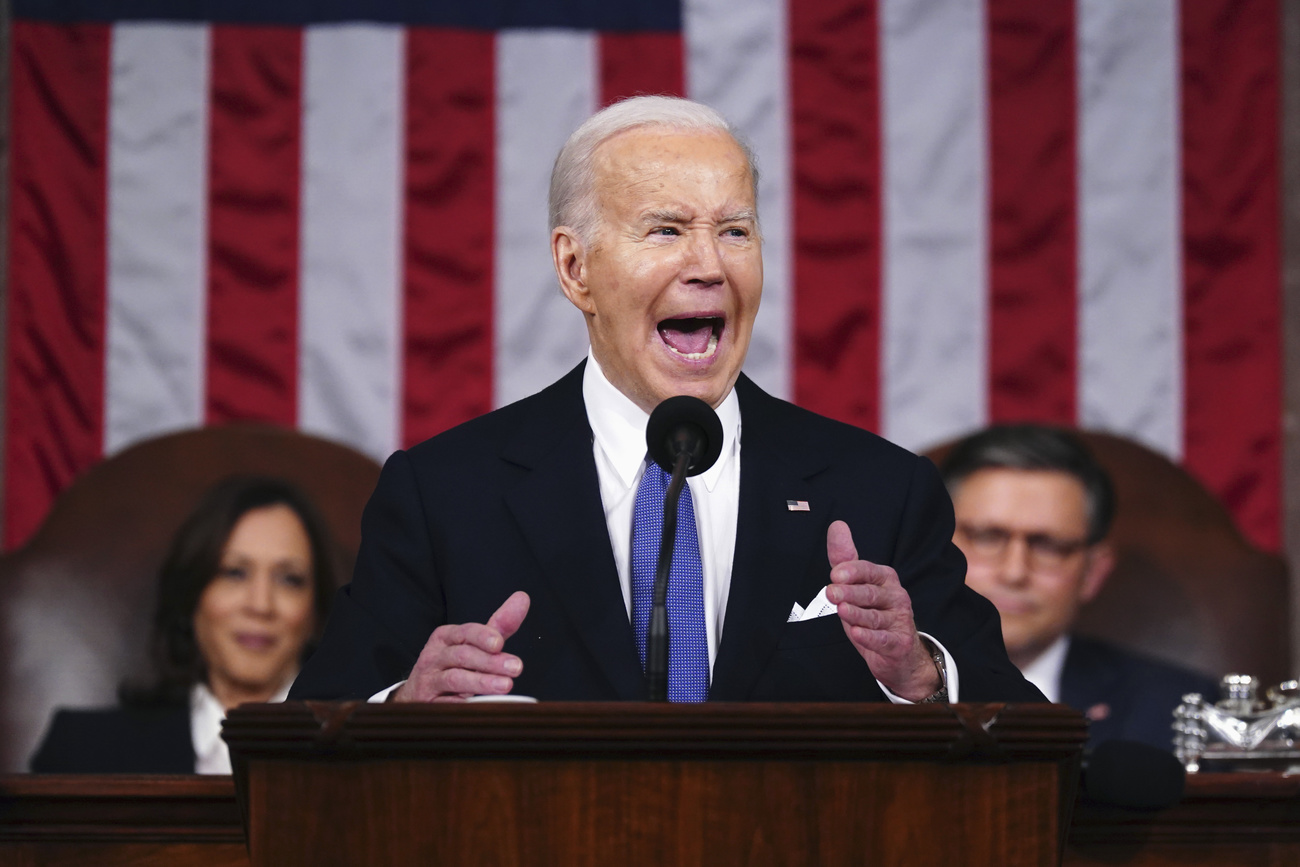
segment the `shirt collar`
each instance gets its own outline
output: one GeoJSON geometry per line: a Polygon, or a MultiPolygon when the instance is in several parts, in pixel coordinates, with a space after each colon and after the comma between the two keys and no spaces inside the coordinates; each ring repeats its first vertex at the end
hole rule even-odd
{"type": "MultiPolygon", "coordinates": [[[[191,714],[195,717],[202,717],[209,721],[215,720],[219,739],[220,722],[225,716],[225,710],[210,688],[203,681],[193,685],[190,692],[190,704],[191,714]]],[[[294,677],[290,677],[269,700],[270,703],[279,703],[285,701],[297,673],[294,677]]]]}
{"type": "Polygon", "coordinates": [[[197,757],[201,758],[212,755],[221,744],[220,731],[225,712],[221,704],[205,683],[196,683],[190,690],[191,732],[194,750],[197,757]]]}
{"type": "MultiPolygon", "coordinates": [[[[596,441],[626,486],[630,489],[639,477],[647,455],[645,431],[649,415],[610,383],[593,354],[589,353],[583,379],[583,396],[589,423],[596,441]]],[[[738,400],[733,387],[716,410],[723,427],[723,441],[721,454],[717,462],[699,477],[708,489],[712,490],[720,477],[724,467],[733,457],[736,446],[740,439],[741,419],[738,400]]]]}

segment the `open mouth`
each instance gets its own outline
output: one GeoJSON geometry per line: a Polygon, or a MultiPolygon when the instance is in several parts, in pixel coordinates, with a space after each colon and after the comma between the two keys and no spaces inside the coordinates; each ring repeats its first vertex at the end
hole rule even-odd
{"type": "Polygon", "coordinates": [[[693,317],[689,318],[668,319],[658,323],[658,331],[665,344],[675,353],[691,360],[703,360],[712,356],[716,350],[724,324],[723,317],[693,317]]]}

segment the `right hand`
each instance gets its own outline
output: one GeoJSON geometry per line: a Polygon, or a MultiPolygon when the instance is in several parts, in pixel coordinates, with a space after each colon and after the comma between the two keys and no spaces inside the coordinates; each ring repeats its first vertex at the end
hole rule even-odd
{"type": "Polygon", "coordinates": [[[398,702],[462,701],[472,695],[507,695],[513,687],[513,678],[522,673],[523,663],[517,656],[503,652],[505,641],[517,631],[529,610],[530,600],[525,592],[516,590],[488,620],[487,624],[470,623],[439,626],[430,636],[407,680],[393,693],[392,700],[398,702]]]}

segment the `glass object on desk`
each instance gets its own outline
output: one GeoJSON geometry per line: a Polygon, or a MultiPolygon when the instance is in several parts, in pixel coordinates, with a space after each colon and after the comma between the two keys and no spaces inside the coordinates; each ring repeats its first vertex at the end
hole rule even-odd
{"type": "Polygon", "coordinates": [[[1211,771],[1273,770],[1300,771],[1300,682],[1290,680],[1266,689],[1264,701],[1258,698],[1258,680],[1248,675],[1229,674],[1221,682],[1222,698],[1213,704],[1197,693],[1186,694],[1173,714],[1175,753],[1188,772],[1211,771]]]}

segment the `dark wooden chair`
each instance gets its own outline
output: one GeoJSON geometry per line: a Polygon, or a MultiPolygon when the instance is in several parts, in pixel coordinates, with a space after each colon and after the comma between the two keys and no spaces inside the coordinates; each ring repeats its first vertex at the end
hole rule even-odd
{"type": "MultiPolygon", "coordinates": [[[[1083,431],[1079,434],[1114,480],[1118,503],[1111,539],[1117,551],[1117,567],[1098,596],[1082,611],[1077,630],[1217,677],[1230,672],[1254,674],[1267,686],[1296,675],[1291,666],[1289,635],[1290,610],[1287,568],[1282,557],[1255,548],[1241,535],[1228,512],[1197,480],[1163,456],[1135,442],[1109,434],[1083,431]]],[[[951,447],[951,442],[926,453],[938,463],[951,447]]]]}
{"type": "Polygon", "coordinates": [[[42,526],[26,546],[0,558],[0,772],[23,770],[56,706],[106,706],[115,703],[117,685],[126,677],[144,675],[157,572],[171,537],[210,484],[237,472],[280,476],[298,484],[315,500],[341,547],[341,577],[347,580],[359,541],[361,511],[378,477],[379,467],[373,460],[347,447],[293,431],[261,426],[231,426],[187,431],[143,442],[102,462],[81,476],[59,498],[42,526]]]}

